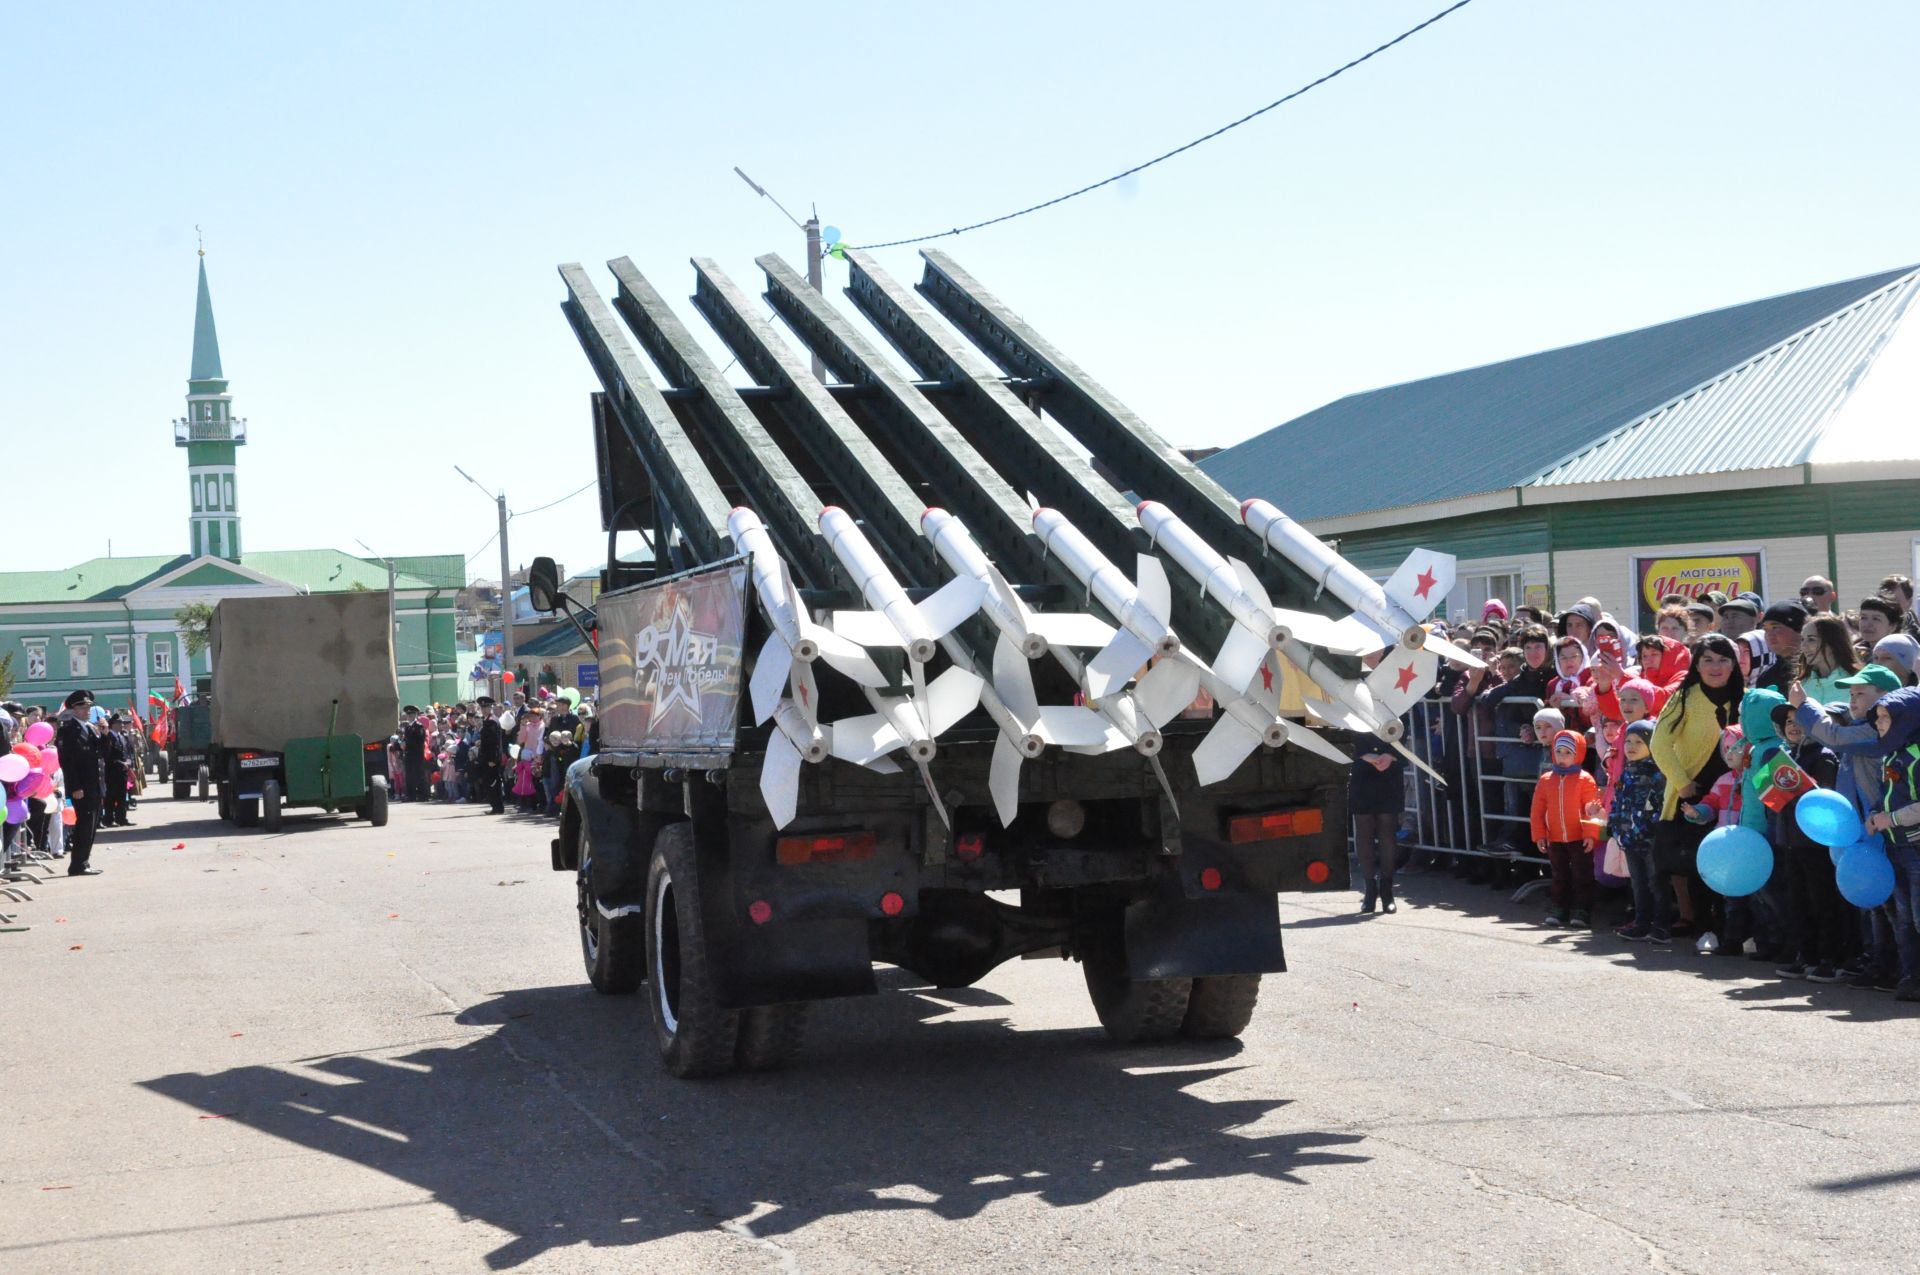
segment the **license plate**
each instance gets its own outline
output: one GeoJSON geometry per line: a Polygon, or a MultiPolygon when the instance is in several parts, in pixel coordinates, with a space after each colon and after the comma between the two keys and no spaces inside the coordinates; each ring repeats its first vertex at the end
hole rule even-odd
{"type": "Polygon", "coordinates": [[[272,768],[279,764],[279,759],[275,757],[242,758],[239,766],[243,769],[272,768]]]}

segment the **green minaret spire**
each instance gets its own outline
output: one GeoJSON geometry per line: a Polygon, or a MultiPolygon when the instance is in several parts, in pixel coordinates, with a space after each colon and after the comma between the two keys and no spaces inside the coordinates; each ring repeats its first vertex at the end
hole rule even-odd
{"type": "Polygon", "coordinates": [[[212,555],[240,561],[241,545],[235,474],[236,448],[246,443],[246,421],[233,417],[220,357],[203,249],[200,256],[186,416],[173,422],[176,446],[187,449],[190,486],[190,552],[195,556],[212,555]]]}

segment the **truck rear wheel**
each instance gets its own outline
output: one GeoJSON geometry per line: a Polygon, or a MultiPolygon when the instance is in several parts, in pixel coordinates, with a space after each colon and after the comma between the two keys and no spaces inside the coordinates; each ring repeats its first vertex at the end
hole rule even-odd
{"type": "Polygon", "coordinates": [[[1261,976],[1254,974],[1198,977],[1194,979],[1190,999],[1181,1030],[1183,1035],[1196,1039],[1226,1039],[1239,1037],[1248,1027],[1258,999],[1261,976]]]}
{"type": "Polygon", "coordinates": [[[253,827],[259,823],[260,805],[258,799],[245,800],[237,798],[229,798],[233,813],[233,822],[240,827],[253,827]]]}
{"type": "Polygon", "coordinates": [[[197,789],[198,799],[203,802],[207,800],[211,777],[207,767],[201,766],[198,771],[197,778],[197,789]]]}
{"type": "Polygon", "coordinates": [[[739,1034],[736,1058],[739,1068],[746,1071],[778,1070],[791,1065],[797,1058],[803,1046],[808,1005],[803,1002],[754,1007],[739,1012],[739,1034]]]}
{"type": "Polygon", "coordinates": [[[165,752],[158,752],[155,759],[156,775],[159,782],[164,783],[168,782],[171,774],[171,766],[169,758],[165,752]]]}
{"type": "Polygon", "coordinates": [[[648,874],[645,917],[650,1011],[662,1064],[676,1077],[693,1078],[723,1074],[735,1068],[740,1014],[719,1006],[711,983],[691,824],[679,821],[661,830],[655,841],[648,874]]]}
{"type": "Polygon", "coordinates": [[[278,833],[283,825],[282,793],[281,786],[277,780],[269,779],[263,783],[260,807],[262,825],[268,833],[278,833]]]}
{"type": "Polygon", "coordinates": [[[358,812],[373,827],[383,827],[388,823],[390,797],[384,780],[376,776],[369,780],[368,790],[358,812]]]}
{"type": "Polygon", "coordinates": [[[589,982],[597,992],[608,995],[630,995],[640,987],[647,973],[645,916],[632,914],[607,916],[602,913],[592,885],[592,846],[587,821],[579,820],[579,866],[577,870],[577,904],[582,954],[589,982]]]}
{"type": "Polygon", "coordinates": [[[1123,944],[1117,932],[1110,939],[1093,944],[1083,957],[1083,968],[1089,995],[1101,1023],[1110,1038],[1121,1044],[1165,1040],[1178,1036],[1187,1015],[1194,979],[1138,980],[1128,974],[1123,944]]]}
{"type": "Polygon", "coordinates": [[[172,785],[172,795],[174,800],[179,801],[191,800],[194,795],[194,789],[192,783],[181,781],[175,781],[172,785]]]}

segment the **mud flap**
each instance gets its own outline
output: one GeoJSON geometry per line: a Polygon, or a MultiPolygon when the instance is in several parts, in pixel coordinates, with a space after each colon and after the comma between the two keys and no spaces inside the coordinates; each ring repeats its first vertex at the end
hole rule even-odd
{"type": "Polygon", "coordinates": [[[1175,877],[1170,877],[1156,893],[1126,907],[1124,937],[1128,974],[1135,979],[1158,979],[1285,972],[1285,966],[1276,896],[1266,892],[1224,893],[1188,899],[1175,877]]]}

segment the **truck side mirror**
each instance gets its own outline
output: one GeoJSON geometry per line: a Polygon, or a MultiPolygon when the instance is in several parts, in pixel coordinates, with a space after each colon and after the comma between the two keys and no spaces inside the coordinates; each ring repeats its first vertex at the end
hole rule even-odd
{"type": "Polygon", "coordinates": [[[551,557],[536,557],[531,564],[528,577],[529,598],[533,609],[539,612],[550,613],[557,609],[559,589],[558,567],[551,557]]]}

